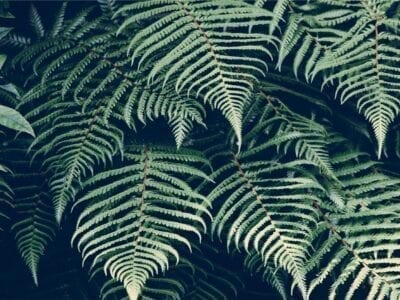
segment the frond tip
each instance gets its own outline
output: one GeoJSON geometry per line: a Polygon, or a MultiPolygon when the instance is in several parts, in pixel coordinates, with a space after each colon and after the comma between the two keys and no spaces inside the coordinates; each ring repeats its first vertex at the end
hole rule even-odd
{"type": "Polygon", "coordinates": [[[139,292],[133,285],[129,285],[129,283],[126,288],[127,293],[130,300],[137,300],[139,296],[139,292]]]}

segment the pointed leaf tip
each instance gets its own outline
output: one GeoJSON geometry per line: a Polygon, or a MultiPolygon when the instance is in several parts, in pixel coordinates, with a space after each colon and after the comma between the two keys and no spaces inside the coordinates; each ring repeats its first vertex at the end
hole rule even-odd
{"type": "Polygon", "coordinates": [[[20,132],[24,132],[29,134],[34,137],[35,137],[35,133],[34,133],[33,129],[29,123],[19,112],[14,109],[10,108],[6,106],[0,105],[0,125],[7,127],[7,128],[15,130],[20,132]]]}

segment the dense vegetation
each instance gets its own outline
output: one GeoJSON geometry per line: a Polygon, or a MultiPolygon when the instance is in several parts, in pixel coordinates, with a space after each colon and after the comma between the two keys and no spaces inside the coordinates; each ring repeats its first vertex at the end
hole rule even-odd
{"type": "Polygon", "coordinates": [[[102,286],[99,298],[107,299],[234,299],[243,288],[245,273],[250,272],[285,299],[400,299],[400,181],[398,166],[400,155],[400,131],[396,119],[400,109],[400,2],[392,0],[275,0],[135,0],[129,1],[100,0],[93,2],[52,4],[56,9],[43,18],[43,12],[34,5],[29,6],[29,22],[18,11],[18,4],[1,2],[0,53],[0,122],[3,126],[0,173],[1,204],[0,218],[4,234],[13,234],[16,245],[36,284],[40,281],[40,259],[59,231],[73,224],[75,231],[70,234],[71,244],[80,254],[89,278],[102,286]],[[244,267],[239,271],[225,262],[230,258],[244,267]]]}

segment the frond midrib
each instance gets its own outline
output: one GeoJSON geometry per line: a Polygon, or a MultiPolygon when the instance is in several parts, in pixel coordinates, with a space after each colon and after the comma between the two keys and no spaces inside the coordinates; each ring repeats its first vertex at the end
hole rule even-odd
{"type": "MultiPolygon", "coordinates": [[[[286,242],[285,239],[283,239],[279,229],[274,225],[274,221],[264,204],[261,200],[259,195],[251,181],[246,175],[236,154],[231,152],[233,160],[237,168],[237,171],[240,177],[241,177],[245,180],[246,184],[251,191],[254,196],[256,200],[263,209],[266,217],[269,223],[273,225],[273,230],[277,233],[280,243],[286,250],[291,248],[286,242]]],[[[298,260],[292,256],[291,251],[285,251],[290,259],[291,260],[291,264],[295,267],[296,271],[296,275],[293,276],[295,281],[298,285],[304,297],[306,293],[306,287],[304,283],[304,273],[302,270],[302,266],[299,266],[298,260]],[[297,279],[296,277],[297,274],[297,279]]]]}

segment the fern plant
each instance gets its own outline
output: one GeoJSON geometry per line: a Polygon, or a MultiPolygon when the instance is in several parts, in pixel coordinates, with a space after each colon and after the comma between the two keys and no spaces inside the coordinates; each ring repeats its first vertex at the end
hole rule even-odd
{"type": "Polygon", "coordinates": [[[345,205],[348,209],[346,215],[334,208],[329,207],[323,208],[316,206],[323,220],[322,228],[326,228],[330,233],[329,237],[320,245],[314,257],[309,261],[308,270],[317,268],[321,270],[317,277],[310,282],[309,294],[318,285],[322,283],[330,273],[338,267],[342,270],[331,286],[329,299],[335,299],[339,296],[340,286],[346,285],[346,292],[343,299],[352,299],[356,291],[367,281],[368,288],[367,299],[382,299],[387,295],[392,299],[397,299],[399,295],[397,276],[398,269],[397,244],[397,228],[398,208],[396,203],[399,196],[399,180],[386,175],[376,169],[376,163],[371,162],[365,153],[347,150],[343,152],[338,152],[331,160],[347,196],[345,205]],[[328,261],[324,256],[329,256],[328,261]]]}
{"type": "Polygon", "coordinates": [[[92,280],[88,286],[104,299],[245,299],[257,296],[287,299],[399,299],[399,214],[398,125],[395,119],[399,111],[398,20],[400,5],[394,0],[337,1],[173,0],[129,1],[99,0],[97,4],[89,2],[53,3],[47,13],[40,5],[22,4],[27,9],[19,11],[17,5],[2,6],[0,12],[17,11],[15,21],[29,20],[11,29],[0,31],[2,50],[0,58],[0,125],[4,125],[0,144],[0,216],[6,241],[13,240],[36,285],[45,274],[39,260],[61,228],[71,239],[72,248],[78,250],[84,270],[92,280]],[[358,116],[358,111],[372,126],[371,130],[358,116]],[[378,145],[376,153],[373,148],[373,134],[378,145]],[[259,280],[248,279],[246,271],[259,280]]]}
{"type": "Polygon", "coordinates": [[[266,62],[259,56],[272,58],[271,48],[276,47],[278,41],[274,36],[264,34],[255,29],[260,26],[269,26],[273,15],[269,12],[258,8],[242,1],[208,1],[204,2],[171,0],[172,1],[142,1],[124,6],[117,11],[116,17],[122,15],[125,19],[116,33],[123,32],[137,23],[150,17],[153,23],[137,32],[130,42],[127,50],[132,56],[132,63],[138,60],[137,64],[140,69],[144,65],[151,65],[147,80],[150,84],[160,76],[164,85],[174,85],[176,93],[201,95],[202,100],[220,110],[234,128],[240,147],[241,141],[241,116],[244,104],[249,101],[254,84],[259,76],[264,75],[266,70],[266,62]],[[166,48],[165,53],[154,62],[156,52],[166,48]],[[243,28],[249,30],[246,34],[242,34],[243,28]],[[160,26],[165,27],[159,31],[160,26]]]}
{"type": "MultiPolygon", "coordinates": [[[[11,106],[15,106],[18,101],[19,93],[16,87],[10,83],[0,85],[0,109],[0,124],[3,128],[29,134],[29,135],[34,136],[35,134],[31,126],[25,118],[16,110],[11,106]]],[[[4,161],[0,166],[0,170],[1,174],[0,179],[0,192],[1,196],[0,200],[1,206],[0,219],[1,221],[0,230],[4,230],[4,221],[9,219],[8,213],[14,206],[12,199],[15,196],[13,191],[7,182],[7,178],[13,171],[7,167],[8,162],[4,161]]],[[[0,133],[4,137],[5,133],[1,130],[0,133]]],[[[2,79],[0,75],[0,80],[2,79]]]]}
{"type": "MultiPolygon", "coordinates": [[[[259,113],[260,105],[265,100],[265,94],[248,109],[248,114],[245,119],[249,122],[248,133],[244,135],[243,139],[249,147],[236,154],[220,144],[220,150],[212,147],[212,161],[221,166],[213,174],[213,179],[218,183],[208,196],[211,201],[220,203],[211,229],[220,237],[225,236],[228,249],[233,243],[238,249],[243,248],[249,252],[252,248],[260,255],[264,264],[274,264],[293,276],[293,285],[299,288],[304,298],[308,290],[305,283],[305,265],[308,251],[311,246],[307,238],[316,228],[318,217],[314,204],[322,202],[320,194],[324,193],[325,189],[308,169],[321,168],[322,162],[322,173],[329,177],[332,172],[325,147],[323,134],[319,135],[318,141],[322,144],[314,144],[308,140],[310,128],[316,128],[318,124],[304,119],[289,110],[279,102],[270,104],[267,109],[259,113]],[[281,148],[283,152],[293,149],[297,158],[284,163],[279,156],[273,157],[269,149],[275,146],[281,148]]],[[[270,102],[277,100],[268,98],[270,102]]]]}
{"type": "Polygon", "coordinates": [[[41,165],[37,163],[31,165],[29,156],[27,154],[27,146],[32,142],[29,140],[22,140],[20,141],[9,141],[9,146],[5,149],[1,151],[2,158],[7,157],[7,162],[13,166],[13,172],[6,177],[13,192],[13,203],[15,208],[16,216],[11,228],[13,234],[19,251],[31,273],[35,284],[39,284],[38,274],[40,257],[44,254],[46,247],[50,241],[54,239],[57,229],[54,214],[54,210],[49,197],[48,188],[46,185],[45,174],[38,171],[41,165]]]}
{"type": "Polygon", "coordinates": [[[77,245],[82,253],[83,261],[93,257],[93,267],[100,263],[104,266],[104,270],[114,278],[124,283],[130,299],[136,299],[140,293],[148,278],[168,269],[172,259],[179,263],[179,255],[175,245],[184,244],[191,250],[191,242],[183,235],[187,233],[196,236],[201,240],[201,232],[205,230],[205,222],[200,214],[209,214],[207,206],[202,203],[208,199],[193,190],[179,175],[193,176],[208,179],[205,173],[198,169],[197,165],[204,164],[204,159],[194,151],[184,150],[174,153],[172,149],[156,147],[142,147],[132,146],[126,150],[124,157],[128,163],[122,167],[99,173],[84,183],[87,187],[99,185],[100,182],[109,182],[91,190],[75,203],[79,206],[85,206],[79,217],[73,239],[79,239],[77,245]]]}
{"type": "Polygon", "coordinates": [[[299,5],[298,10],[293,9],[282,41],[280,53],[280,64],[287,55],[299,45],[293,61],[293,66],[295,74],[303,65],[305,75],[308,80],[312,80],[319,74],[323,73],[322,87],[331,83],[335,84],[336,94],[342,103],[352,100],[356,102],[358,109],[372,125],[378,145],[378,156],[381,155],[386,135],[399,110],[398,93],[398,61],[395,57],[397,53],[398,12],[392,9],[396,4],[392,1],[359,1],[352,3],[345,1],[315,1],[311,7],[299,5]]]}
{"type": "MultiPolygon", "coordinates": [[[[116,152],[123,152],[122,146],[123,134],[121,130],[115,126],[107,125],[101,117],[104,112],[104,104],[99,103],[98,107],[90,113],[82,113],[79,106],[75,102],[67,101],[60,102],[60,96],[59,87],[62,81],[58,81],[48,88],[48,100],[45,104],[38,106],[36,110],[27,115],[30,119],[34,127],[39,127],[49,123],[53,126],[42,131],[31,145],[30,148],[38,147],[34,156],[45,156],[42,167],[52,171],[54,175],[50,179],[50,188],[55,208],[56,218],[60,224],[62,215],[68,203],[74,198],[76,193],[75,188],[82,176],[89,172],[93,172],[93,168],[100,163],[106,164],[116,152]]],[[[22,108],[41,98],[42,94],[34,89],[26,94],[20,106],[22,108]]],[[[45,90],[41,86],[41,91],[45,90]]]]}

